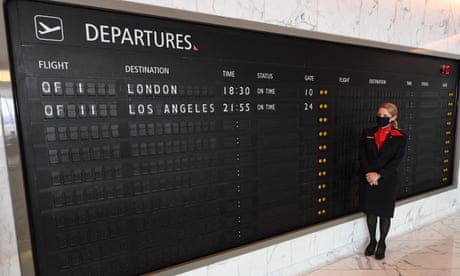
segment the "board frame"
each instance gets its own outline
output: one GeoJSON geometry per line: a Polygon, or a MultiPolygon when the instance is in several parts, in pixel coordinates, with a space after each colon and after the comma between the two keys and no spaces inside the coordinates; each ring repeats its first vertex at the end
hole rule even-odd
{"type": "MultiPolygon", "coordinates": [[[[229,18],[161,7],[118,0],[80,0],[78,5],[90,8],[105,9],[180,20],[185,20],[196,23],[202,23],[291,36],[383,49],[459,60],[459,56],[453,54],[434,51],[426,49],[401,46],[391,44],[316,32],[238,19],[229,18]]],[[[26,208],[25,186],[23,172],[23,164],[21,160],[20,145],[16,120],[17,115],[13,104],[6,107],[0,106],[0,119],[5,147],[8,176],[8,183],[0,183],[0,185],[8,185],[11,192],[12,205],[13,209],[21,271],[23,275],[35,275],[28,215],[26,208]]],[[[354,214],[313,226],[284,234],[247,245],[225,251],[170,268],[165,269],[164,274],[184,272],[205,265],[243,254],[314,232],[361,217],[363,214],[354,214]]],[[[1,27],[0,32],[0,102],[13,101],[13,91],[10,73],[10,54],[6,41],[6,32],[4,8],[0,12],[1,27]]],[[[456,146],[454,156],[454,162],[453,185],[398,201],[398,206],[458,188],[458,179],[460,147],[456,146]]],[[[460,145],[458,121],[460,117],[457,112],[457,120],[455,144],[460,145]]],[[[75,5],[75,1],[67,0],[51,1],[52,2],[75,5]]],[[[2,6],[5,5],[6,0],[2,0],[2,6]]]]}

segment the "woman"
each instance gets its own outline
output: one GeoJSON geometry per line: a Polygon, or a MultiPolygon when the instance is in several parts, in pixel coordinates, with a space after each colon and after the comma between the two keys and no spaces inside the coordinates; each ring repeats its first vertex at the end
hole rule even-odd
{"type": "Polygon", "coordinates": [[[407,138],[398,128],[397,118],[398,112],[396,105],[389,103],[383,103],[378,107],[376,120],[377,126],[363,130],[362,136],[360,140],[359,151],[359,155],[362,177],[360,200],[362,209],[367,214],[367,222],[370,238],[370,242],[365,251],[365,256],[370,256],[375,254],[375,258],[379,260],[384,259],[386,247],[385,240],[390,228],[390,221],[394,213],[398,178],[397,171],[397,167],[404,155],[407,138]],[[379,217],[380,238],[378,244],[376,238],[377,217],[379,217]]]}

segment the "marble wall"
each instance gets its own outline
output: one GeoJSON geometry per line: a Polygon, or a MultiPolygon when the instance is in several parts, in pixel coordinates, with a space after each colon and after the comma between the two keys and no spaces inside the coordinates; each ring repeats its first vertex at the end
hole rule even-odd
{"type": "MultiPolygon", "coordinates": [[[[0,275],[1,276],[19,275],[19,261],[14,222],[12,204],[12,200],[10,194],[10,188],[8,179],[5,149],[5,142],[4,138],[2,116],[0,116],[0,275]]],[[[5,107],[5,103],[2,98],[0,92],[0,115],[2,114],[2,106],[5,107]]],[[[0,91],[4,91],[5,86],[0,80],[0,91]]]]}
{"type": "Polygon", "coordinates": [[[332,0],[328,1],[308,0],[236,0],[232,1],[212,0],[131,0],[129,1],[171,8],[246,20],[295,28],[300,29],[349,37],[438,51],[460,55],[460,0],[332,0]]]}
{"type": "MultiPolygon", "coordinates": [[[[232,1],[216,0],[132,0],[130,1],[151,5],[239,19],[339,36],[353,43],[353,39],[365,40],[414,48],[421,52],[425,50],[446,53],[460,60],[460,0],[330,0],[326,1],[310,0],[236,0],[232,1]]],[[[206,275],[294,275],[346,255],[361,251],[366,239],[365,221],[361,216],[326,228],[292,237],[278,239],[265,245],[238,250],[182,267],[175,268],[172,273],[185,276],[206,275]]],[[[396,235],[450,214],[460,209],[460,188],[406,203],[400,203],[397,208],[390,235],[396,235]]],[[[0,276],[20,275],[15,231],[12,214],[12,203],[7,176],[4,137],[0,127],[0,276]]]]}

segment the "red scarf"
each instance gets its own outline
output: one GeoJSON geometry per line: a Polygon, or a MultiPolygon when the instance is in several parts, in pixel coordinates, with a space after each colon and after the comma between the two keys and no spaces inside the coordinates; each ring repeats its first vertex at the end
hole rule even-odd
{"type": "Polygon", "coordinates": [[[391,125],[391,124],[385,127],[379,127],[377,131],[374,134],[375,142],[377,146],[378,150],[379,148],[379,151],[390,132],[391,136],[403,136],[403,134],[397,129],[393,129],[391,125]]]}
{"type": "Polygon", "coordinates": [[[374,134],[375,142],[377,146],[378,149],[380,150],[384,142],[391,130],[391,124],[387,125],[389,126],[383,127],[379,127],[377,131],[374,134]]]}

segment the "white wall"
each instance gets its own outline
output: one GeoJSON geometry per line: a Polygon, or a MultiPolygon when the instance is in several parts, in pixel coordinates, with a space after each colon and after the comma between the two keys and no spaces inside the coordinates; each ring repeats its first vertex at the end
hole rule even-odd
{"type": "MultiPolygon", "coordinates": [[[[8,179],[6,158],[5,153],[4,138],[2,126],[2,115],[1,117],[2,107],[0,106],[0,276],[19,275],[19,260],[16,239],[12,206],[12,202],[10,194],[10,189],[8,179]]],[[[1,97],[1,92],[5,90],[5,85],[0,81],[0,105],[4,104],[1,97]]]]}
{"type": "Polygon", "coordinates": [[[460,55],[460,0],[330,0],[326,1],[310,0],[237,0],[230,1],[214,0],[128,0],[132,2],[143,3],[165,7],[252,21],[283,26],[312,31],[406,46],[433,50],[460,55]]]}
{"type": "MultiPolygon", "coordinates": [[[[242,0],[235,1],[213,0],[132,0],[132,2],[146,3],[152,5],[234,18],[329,34],[362,39],[447,53],[460,59],[460,0],[330,0],[326,1],[310,0],[242,0]]],[[[176,268],[174,272],[190,270],[182,274],[187,276],[202,275],[291,275],[308,270],[315,266],[348,254],[360,251],[366,240],[366,230],[363,218],[358,218],[307,234],[301,234],[289,239],[283,238],[257,246],[255,250],[239,254],[239,250],[193,263],[184,268],[176,268]]],[[[390,235],[396,235],[452,213],[460,209],[460,188],[442,193],[398,206],[390,235]]],[[[19,275],[19,259],[17,255],[16,238],[13,223],[11,198],[9,192],[3,134],[0,127],[0,275],[19,275]]]]}

